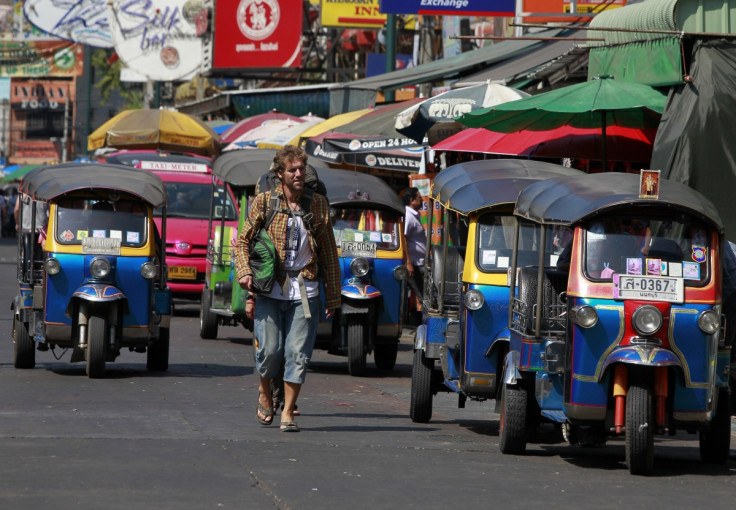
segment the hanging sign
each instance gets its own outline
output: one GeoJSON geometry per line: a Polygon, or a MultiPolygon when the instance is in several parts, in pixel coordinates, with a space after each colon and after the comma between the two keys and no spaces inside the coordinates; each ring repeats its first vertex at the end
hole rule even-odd
{"type": "Polygon", "coordinates": [[[302,42],[303,0],[218,0],[215,18],[213,60],[213,67],[218,69],[231,68],[256,68],[297,67],[301,65],[302,42]]]}
{"type": "Polygon", "coordinates": [[[65,2],[57,0],[26,0],[23,5],[23,12],[28,21],[45,32],[60,38],[95,47],[106,48],[112,47],[112,41],[110,29],[110,20],[112,13],[106,0],[78,0],[74,2],[65,2]]]}
{"type": "Polygon", "coordinates": [[[204,41],[203,36],[206,31],[208,11],[203,0],[113,0],[112,39],[116,51],[125,65],[150,80],[163,81],[171,81],[181,79],[202,68],[204,55],[204,41]]]}
{"type": "Polygon", "coordinates": [[[379,0],[381,14],[407,14],[465,16],[515,16],[515,0],[379,0]]]}

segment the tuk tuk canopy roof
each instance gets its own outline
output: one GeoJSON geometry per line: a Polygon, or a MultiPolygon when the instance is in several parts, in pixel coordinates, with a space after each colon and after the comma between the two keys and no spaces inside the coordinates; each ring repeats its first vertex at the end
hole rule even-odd
{"type": "Polygon", "coordinates": [[[432,198],[442,203],[444,207],[466,215],[483,208],[506,204],[513,204],[521,191],[536,181],[561,176],[576,176],[583,175],[580,171],[554,164],[531,160],[511,159],[497,159],[493,160],[483,160],[461,163],[442,170],[434,179],[430,194],[432,198]]]}
{"type": "Polygon", "coordinates": [[[213,174],[227,183],[237,186],[255,186],[263,174],[269,170],[277,151],[274,149],[242,149],[226,152],[217,158],[213,165],[213,174]]]}
{"type": "Polygon", "coordinates": [[[42,166],[33,170],[26,175],[21,183],[20,192],[25,193],[35,200],[47,201],[70,192],[95,188],[113,190],[128,193],[138,197],[155,207],[160,207],[166,204],[166,189],[162,180],[153,173],[128,166],[96,163],[68,163],[64,164],[42,166]]]}
{"type": "Polygon", "coordinates": [[[659,179],[659,198],[640,198],[640,175],[623,173],[599,173],[568,177],[559,177],[534,183],[519,194],[514,214],[542,224],[571,225],[587,218],[632,206],[652,209],[657,208],[690,213],[710,223],[721,233],[724,229],[722,221],[714,205],[700,193],[683,184],[665,179],[659,179]]]}
{"type": "Polygon", "coordinates": [[[328,168],[317,168],[319,179],[324,182],[327,190],[327,197],[331,206],[369,208],[392,211],[401,216],[405,214],[405,206],[397,194],[386,182],[379,178],[368,174],[350,170],[339,170],[328,168]]]}

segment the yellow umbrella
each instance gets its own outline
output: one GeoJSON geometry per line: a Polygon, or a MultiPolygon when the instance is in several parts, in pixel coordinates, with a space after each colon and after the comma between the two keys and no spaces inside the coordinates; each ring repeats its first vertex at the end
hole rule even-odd
{"type": "Polygon", "coordinates": [[[88,150],[92,151],[99,148],[106,147],[121,149],[156,149],[194,153],[214,157],[220,153],[220,137],[208,125],[196,118],[173,110],[157,109],[141,109],[139,110],[127,110],[122,112],[103,124],[88,137],[88,150]]]}
{"type": "Polygon", "coordinates": [[[336,115],[315,125],[298,135],[285,145],[298,145],[299,143],[300,139],[306,139],[320,134],[353,121],[373,111],[373,108],[369,108],[336,115]]]}

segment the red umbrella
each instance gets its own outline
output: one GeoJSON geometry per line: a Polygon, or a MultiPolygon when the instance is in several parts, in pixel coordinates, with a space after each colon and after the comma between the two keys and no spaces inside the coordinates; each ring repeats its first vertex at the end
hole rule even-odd
{"type": "Polygon", "coordinates": [[[234,142],[241,136],[255,128],[266,125],[270,123],[288,119],[298,123],[305,122],[305,120],[293,115],[280,112],[274,110],[269,112],[248,117],[241,120],[226,130],[221,136],[221,143],[224,144],[234,142]]]}
{"type": "MultiPolygon", "coordinates": [[[[436,144],[433,149],[439,151],[479,152],[493,154],[535,157],[567,157],[581,159],[602,160],[601,130],[597,128],[575,128],[568,126],[545,131],[535,131],[525,130],[512,133],[500,133],[481,128],[468,128],[436,144]]],[[[608,160],[646,162],[651,160],[652,149],[657,128],[627,128],[619,126],[608,126],[606,134],[608,160]]]]}

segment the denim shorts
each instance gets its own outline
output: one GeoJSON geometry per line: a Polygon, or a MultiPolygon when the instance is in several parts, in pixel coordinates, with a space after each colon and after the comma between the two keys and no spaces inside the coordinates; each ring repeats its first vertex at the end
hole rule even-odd
{"type": "Polygon", "coordinates": [[[258,340],[258,348],[256,352],[256,368],[261,377],[271,378],[278,377],[283,360],[285,361],[284,382],[304,384],[308,363],[313,351],[320,315],[320,296],[309,298],[311,318],[305,319],[301,300],[282,300],[259,295],[256,300],[254,323],[254,335],[258,340]]]}

